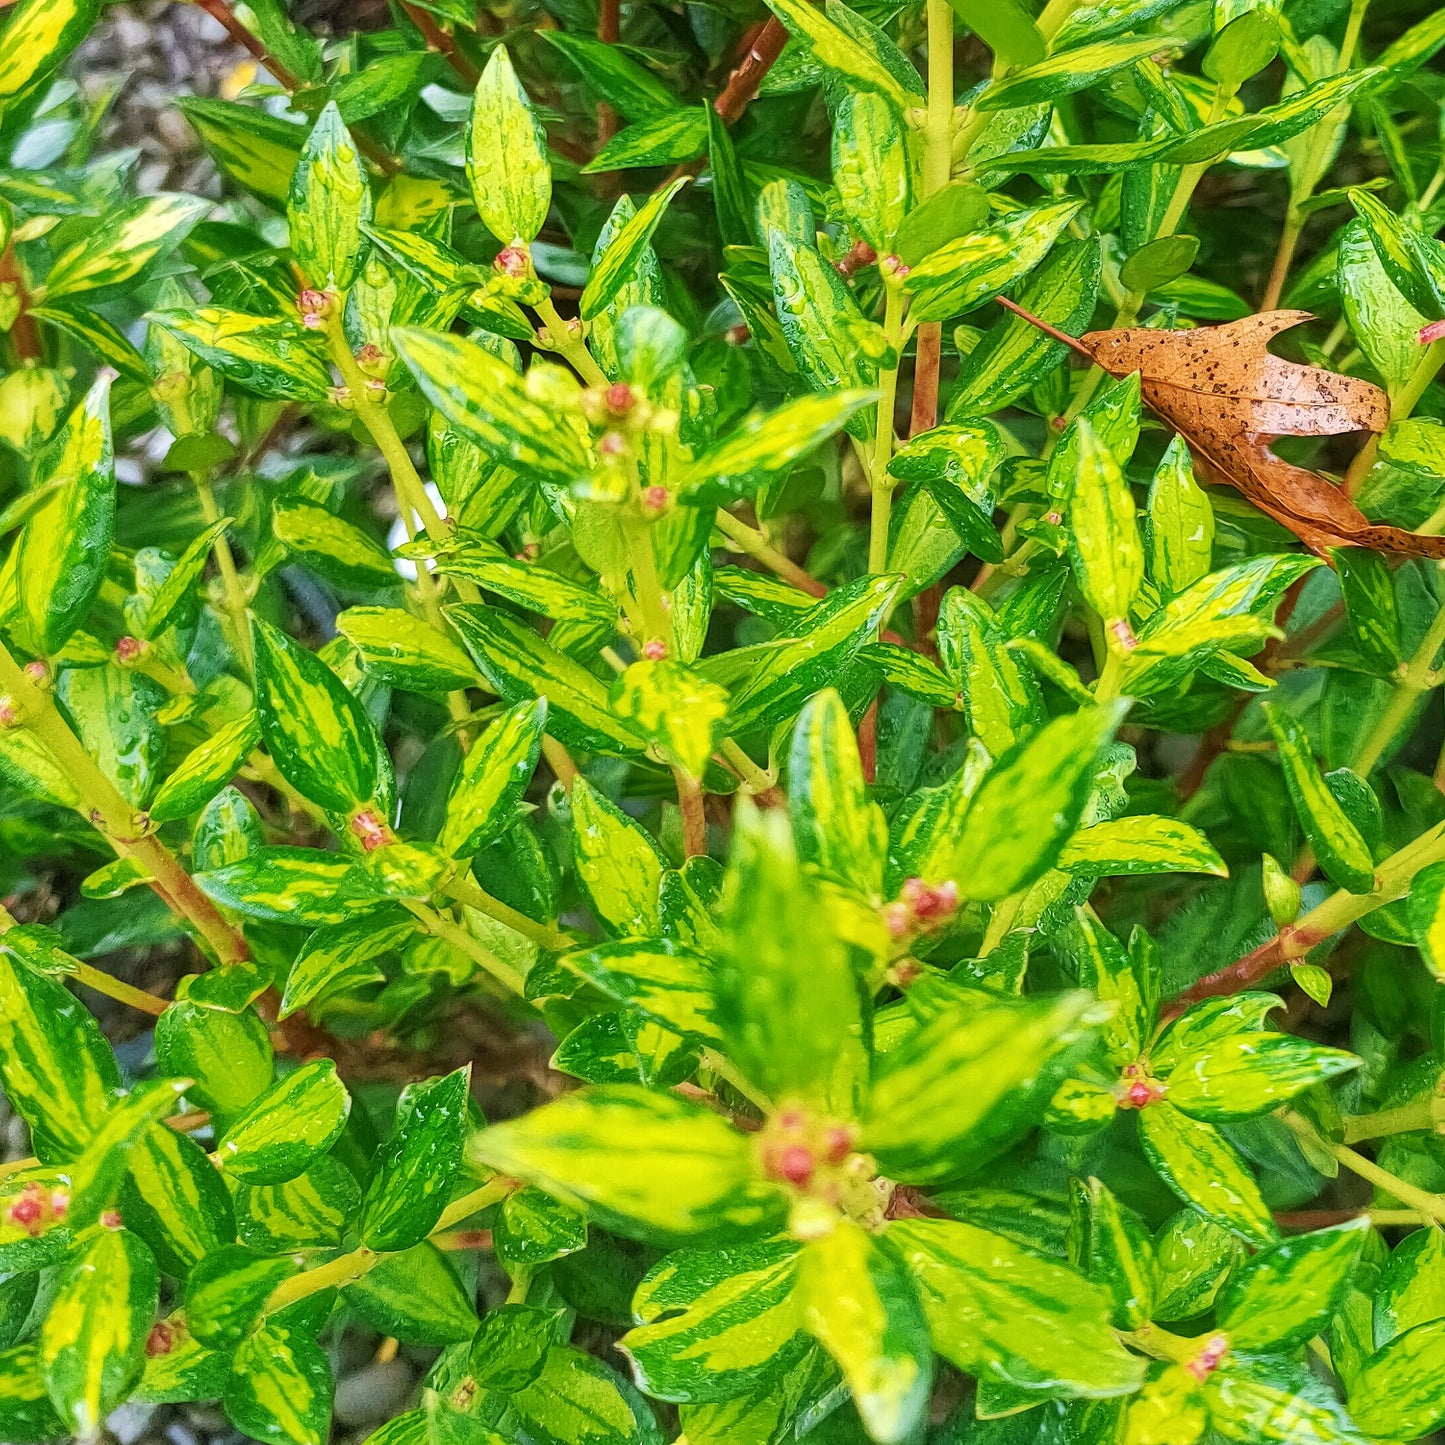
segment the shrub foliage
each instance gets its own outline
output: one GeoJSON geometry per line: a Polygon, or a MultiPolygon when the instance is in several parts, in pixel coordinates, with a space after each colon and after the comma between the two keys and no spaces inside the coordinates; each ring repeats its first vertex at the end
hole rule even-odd
{"type": "Polygon", "coordinates": [[[21,0],[0,28],[0,438],[0,1080],[35,1154],[0,1167],[0,1439],[95,1441],[118,1404],[218,1401],[243,1435],[295,1445],[326,1441],[342,1340],[400,1342],[425,1380],[377,1445],[1158,1444],[1411,1441],[1445,1421],[1445,993],[1445,808],[1439,711],[1445,466],[1440,50],[1445,16],[1360,0],[977,0],[744,7],[394,2],[382,29],[318,39],[277,0],[200,1],[262,63],[221,98],[176,98],[221,178],[217,199],[136,192],[136,153],[105,148],[101,108],[65,75],[100,0],[21,0]]]}

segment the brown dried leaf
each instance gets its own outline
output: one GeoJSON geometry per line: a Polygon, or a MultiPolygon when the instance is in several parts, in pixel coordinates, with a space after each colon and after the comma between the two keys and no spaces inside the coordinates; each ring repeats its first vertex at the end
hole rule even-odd
{"type": "MultiPolygon", "coordinates": [[[[1140,372],[1142,399],[1184,438],[1207,480],[1234,485],[1251,502],[1297,535],[1307,547],[1328,560],[1330,548],[1346,545],[1445,558],[1445,539],[1372,523],[1331,479],[1282,459],[1268,447],[1272,438],[1382,431],[1390,420],[1387,394],[1369,382],[1281,359],[1267,351],[1268,342],[1278,333],[1311,318],[1303,311],[1270,311],[1224,325],[1175,332],[1140,328],[1095,331],[1075,340],[1044,326],[1115,377],[1140,372]]],[[[1005,301],[1006,305],[1037,325],[1037,320],[1005,301]]]]}

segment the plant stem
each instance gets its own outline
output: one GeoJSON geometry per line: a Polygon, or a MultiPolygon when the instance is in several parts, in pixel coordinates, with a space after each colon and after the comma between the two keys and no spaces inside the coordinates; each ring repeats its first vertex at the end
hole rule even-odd
{"type": "MultiPolygon", "coordinates": [[[[1407,419],[1445,361],[1445,341],[1435,341],[1426,347],[1420,361],[1409,379],[1399,392],[1390,397],[1390,419],[1392,423],[1407,419]]],[[[1378,453],[1379,435],[1371,435],[1353,459],[1343,481],[1343,488],[1350,497],[1356,496],[1378,453]]]]}
{"type": "Polygon", "coordinates": [[[731,542],[735,544],[734,549],[752,557],[777,575],[812,597],[821,598],[827,594],[828,588],[801,568],[768,542],[762,532],[751,527],[720,507],[714,517],[716,528],[731,542]]]}
{"type": "Polygon", "coordinates": [[[451,1229],[462,1221],[504,1199],[517,1189],[516,1181],[499,1176],[456,1200],[445,1209],[439,1219],[436,1231],[451,1229]]]}
{"type": "Polygon", "coordinates": [[[1437,685],[1439,678],[1435,671],[1435,660],[1445,642],[1445,606],[1441,606],[1418,650],[1398,674],[1390,701],[1367,737],[1352,768],[1361,778],[1368,778],[1425,692],[1437,685]]]}
{"type": "Polygon", "coordinates": [[[750,792],[759,797],[776,792],[776,782],[767,772],[760,768],[746,752],[732,738],[725,738],[720,745],[719,751],[737,772],[750,792]]]}
{"type": "Polygon", "coordinates": [[[454,36],[442,30],[435,20],[422,6],[402,0],[402,9],[421,34],[429,50],[441,54],[453,70],[469,88],[475,88],[480,78],[480,72],[468,57],[459,50],[454,36]]]}
{"type": "Polygon", "coordinates": [[[450,944],[478,964],[509,991],[520,997],[524,992],[525,980],[520,972],[500,959],[467,931],[438,911],[414,900],[405,900],[404,905],[421,923],[428,933],[450,944]]]}
{"type": "MultiPolygon", "coordinates": [[[[248,612],[249,602],[228,540],[223,532],[218,534],[212,546],[212,551],[222,583],[226,609],[232,627],[234,646],[248,676],[254,675],[254,662],[248,612]]],[[[222,515],[209,480],[204,472],[192,472],[190,476],[208,526],[218,522],[222,515]]]]}
{"type": "Polygon", "coordinates": [[[1438,1223],[1445,1223],[1445,1198],[1422,1190],[1382,1168],[1373,1161],[1344,1144],[1333,1144],[1321,1138],[1313,1126],[1300,1115],[1290,1110],[1284,1110],[1281,1116],[1286,1125],[1295,1133],[1331,1154],[1343,1165],[1358,1176],[1438,1223]]]}
{"type": "MultiPolygon", "coordinates": [[[[954,131],[954,34],[953,9],[947,0],[927,0],[927,103],[923,173],[923,200],[946,186],[951,178],[954,131]]],[[[932,428],[937,423],[942,326],[941,322],[925,322],[917,328],[910,435],[917,435],[932,428]]]]}
{"type": "Polygon", "coordinates": [[[1375,890],[1367,894],[1352,894],[1344,890],[1337,891],[1268,941],[1228,967],[1202,978],[1178,996],[1169,1011],[1172,1016],[1204,998],[1228,995],[1252,987],[1281,966],[1306,956],[1312,949],[1363,916],[1407,893],[1411,879],[1428,864],[1445,859],[1445,823],[1432,828],[1377,865],[1375,890]]]}
{"type": "Polygon", "coordinates": [[[102,771],[62,717],[49,691],[39,687],[16,661],[4,643],[0,641],[0,686],[20,708],[20,724],[30,729],[69,778],[81,801],[75,809],[103,834],[118,856],[134,858],[146,872],[151,885],[173,911],[192,925],[222,965],[237,962],[250,957],[245,941],[197,886],[159,837],[146,831],[135,810],[102,771]]]}
{"type": "Polygon", "coordinates": [[[1285,218],[1270,274],[1259,304],[1259,310],[1266,311],[1275,309],[1278,305],[1303,228],[1303,220],[1292,205],[1285,218]]]}
{"type": "Polygon", "coordinates": [[[1362,1115],[1345,1115],[1342,1120],[1346,1143],[1352,1144],[1359,1141],[1383,1137],[1400,1133],[1433,1130],[1445,1119],[1445,1100],[1433,1095],[1411,1103],[1362,1115]]]}
{"type": "Polygon", "coordinates": [[[883,325],[886,339],[895,349],[894,366],[879,371],[880,397],[877,406],[874,446],[869,470],[872,498],[868,571],[876,575],[887,571],[889,525],[894,483],[887,470],[892,457],[894,440],[894,417],[902,347],[901,330],[904,302],[902,287],[889,281],[885,286],[885,311],[883,325]]]}
{"type": "Polygon", "coordinates": [[[264,1314],[273,1314],[301,1300],[330,1287],[342,1288],[363,1277],[378,1261],[381,1256],[366,1246],[359,1247],[326,1263],[309,1269],[284,1281],[276,1287],[264,1304],[264,1314]]]}
{"type": "Polygon", "coordinates": [[[468,876],[459,875],[446,884],[443,890],[450,898],[494,919],[551,951],[564,953],[575,947],[575,940],[554,926],[540,924],[485,892],[468,876]]]}
{"type": "Polygon", "coordinates": [[[547,328],[545,338],[539,336],[536,344],[563,357],[588,385],[608,387],[610,380],[587,348],[584,341],[558,313],[549,295],[533,307],[547,328]]]}
{"type": "MultiPolygon", "coordinates": [[[[69,977],[103,995],[153,1016],[159,1016],[168,1007],[168,1001],[139,989],[83,962],[76,960],[68,973],[69,977]]],[[[4,906],[0,904],[0,936],[17,926],[18,922],[4,906]]]]}
{"type": "Polygon", "coordinates": [[[682,766],[674,766],[673,770],[683,825],[684,854],[688,858],[705,855],[707,851],[707,831],[701,780],[691,775],[682,766]]]}
{"type": "Polygon", "coordinates": [[[776,16],[771,16],[754,37],[743,60],[732,72],[724,88],[714,101],[714,110],[727,125],[735,124],[755,96],[766,74],[781,54],[788,38],[788,30],[776,16]]]}

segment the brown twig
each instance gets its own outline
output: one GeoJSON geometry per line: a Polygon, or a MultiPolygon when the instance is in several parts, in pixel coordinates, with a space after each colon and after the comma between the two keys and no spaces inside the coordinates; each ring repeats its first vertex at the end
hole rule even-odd
{"type": "Polygon", "coordinates": [[[42,360],[43,352],[40,334],[34,318],[28,310],[30,296],[12,241],[0,256],[0,284],[8,283],[15,286],[19,310],[9,332],[18,362],[22,363],[42,360]]]}
{"type": "Polygon", "coordinates": [[[419,5],[407,0],[402,0],[402,9],[420,33],[428,49],[442,56],[468,88],[475,88],[480,78],[480,72],[471,59],[460,50],[453,35],[441,28],[431,14],[419,5]]]}
{"type": "Polygon", "coordinates": [[[771,17],[754,36],[741,63],[732,71],[726,84],[714,102],[714,110],[727,126],[735,124],[756,95],[763,80],[780,55],[789,37],[786,27],[775,17],[771,17]]]}
{"type": "MultiPolygon", "coordinates": [[[[598,38],[605,44],[614,45],[620,40],[620,0],[600,0],[598,22],[598,38]]],[[[597,111],[597,127],[599,148],[613,138],[619,127],[619,118],[614,109],[605,102],[600,102],[597,111]]]]}
{"type": "MultiPolygon", "coordinates": [[[[240,45],[288,91],[294,93],[307,87],[306,83],[272,54],[260,39],[243,24],[227,0],[191,0],[219,23],[233,40],[240,45]]],[[[402,169],[399,160],[362,133],[352,131],[353,137],[361,153],[386,175],[395,175],[402,169]]]]}

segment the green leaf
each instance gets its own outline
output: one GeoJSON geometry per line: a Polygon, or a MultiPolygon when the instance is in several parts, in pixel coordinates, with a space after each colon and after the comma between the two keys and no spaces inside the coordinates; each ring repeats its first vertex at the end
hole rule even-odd
{"type": "Polygon", "coordinates": [[[150,1248],[163,1273],[183,1280],[192,1266],[235,1238],[236,1225],[230,1198],[225,1185],[203,1149],[191,1139],[160,1123],[144,1130],[128,1152],[130,1178],[120,1197],[120,1211],[128,1229],[136,1233],[150,1248]]]}
{"type": "Polygon", "coordinates": [[[41,81],[64,63],[94,25],[100,9],[99,0],[28,0],[16,9],[5,29],[5,48],[0,57],[0,106],[41,81]]]}
{"type": "Polygon", "coordinates": [[[1356,1220],[1343,1225],[1296,1236],[1258,1254],[1232,1276],[1217,1299],[1216,1316],[1220,1327],[1229,1333],[1231,1348],[1244,1351],[1285,1350],[1302,1346],[1325,1328],[1342,1302],[1366,1239],[1368,1221],[1356,1220]]]}
{"type": "Polygon", "coordinates": [[[257,712],[250,711],[221,728],[191,751],[161,784],[147,810],[153,822],[161,823],[189,816],[200,810],[234,778],[262,737],[257,712]]]}
{"type": "Polygon", "coordinates": [[[1164,1322],[1194,1318],[1209,1309],[1233,1268],[1243,1256],[1243,1246],[1232,1233],[1192,1208],[1178,1210],[1160,1229],[1155,1239],[1154,1254],[1157,1270],[1157,1289],[1153,1317],[1164,1322]]]}
{"type": "Polygon", "coordinates": [[[1031,738],[1010,750],[988,771],[973,798],[956,845],[950,876],[958,879],[967,896],[988,901],[1000,899],[1027,886],[1055,864],[1082,815],[1091,791],[1099,753],[1124,715],[1118,705],[1085,710],[1053,720],[1031,738]]]}
{"type": "Polygon", "coordinates": [[[206,1257],[191,1273],[187,1281],[184,1300],[188,1328],[200,1342],[219,1350],[230,1350],[240,1343],[259,1320],[265,1305],[277,1285],[297,1271],[297,1263],[293,1259],[266,1257],[254,1250],[230,1244],[206,1257]]]}
{"type": "Polygon", "coordinates": [[[649,835],[582,778],[578,780],[572,792],[573,846],[578,879],[598,919],[616,936],[648,937],[658,932],[658,891],[666,861],[649,835]]]}
{"type": "Polygon", "coordinates": [[[1412,1328],[1388,1341],[1380,1351],[1366,1360],[1350,1387],[1349,1412],[1361,1429],[1381,1438],[1406,1439],[1429,1434],[1445,1416],[1445,1403],[1437,1389],[1441,1370],[1445,1368],[1445,1320],[1435,1320],[1412,1328]]]}
{"type": "Polygon", "coordinates": [[[325,1445],[330,1433],[333,1385],[330,1362],[319,1345],[305,1334],[268,1323],[242,1341],[236,1351],[222,1399],[228,1419],[249,1438],[278,1445],[325,1445]]]}
{"type": "Polygon", "coordinates": [[[861,89],[878,92],[901,111],[907,111],[917,101],[871,47],[834,20],[834,16],[845,7],[831,0],[825,13],[804,0],[777,0],[770,6],[793,35],[803,39],[824,65],[846,77],[861,89]]]}
{"type": "Polygon", "coordinates": [[[768,475],[783,472],[790,463],[812,451],[844,425],[857,412],[877,399],[874,391],[845,391],[794,398],[772,412],[751,414],[743,423],[701,454],[686,468],[678,496],[684,500],[706,505],[722,505],[750,494],[766,481],[768,475]]]}
{"type": "Polygon", "coordinates": [[[691,177],[681,177],[651,195],[614,234],[597,262],[591,268],[579,305],[579,314],[584,321],[592,319],[613,301],[625,283],[631,279],[658,226],[669,203],[691,177]]]}
{"type": "Polygon", "coordinates": [[[96,1439],[109,1410],[121,1402],[142,1371],[145,1345],[158,1303],[159,1275],[153,1256],[137,1236],[123,1229],[103,1227],[96,1229],[64,1268],[39,1335],[40,1358],[47,1389],[54,1407],[82,1442],[96,1439]]]}
{"type": "Polygon", "coordinates": [[[1019,1391],[1019,1403],[1061,1397],[1100,1398],[1126,1394],[1139,1387],[1145,1362],[1123,1350],[1109,1325],[1109,1295],[1062,1264],[993,1233],[960,1221],[917,1219],[892,1222],[885,1236],[912,1273],[938,1352],[965,1372],[1019,1391]]]}
{"type": "MultiPolygon", "coordinates": [[[[990,328],[962,361],[947,411],[948,421],[989,414],[1024,396],[1067,356],[1067,347],[1009,311],[990,328]]],[[[1101,268],[1100,246],[1096,240],[1059,242],[1021,287],[1017,299],[1022,308],[1070,335],[1086,329],[1093,315],[1101,268]]],[[[987,7],[993,0],[981,0],[987,7]]]]}
{"type": "Polygon", "coordinates": [[[183,998],[172,1003],[156,1022],[155,1045],[157,1065],[165,1074],[192,1079],[192,1093],[206,1108],[226,1120],[248,1107],[272,1083],[273,1056],[268,1029],[253,1009],[235,1012],[206,1007],[183,998]]]}
{"type": "Polygon", "coordinates": [[[1367,843],[1341,807],[1319,771],[1306,732],[1292,715],[1267,703],[1262,707],[1273,736],[1292,803],[1323,870],[1337,885],[1356,893],[1368,893],[1375,888],[1374,862],[1367,843]]]}
{"type": "Polygon", "coordinates": [[[49,300],[120,286],[138,276],[153,260],[175,248],[211,205],[208,201],[187,196],[163,194],[134,200],[104,216],[96,227],[62,253],[46,273],[44,294],[49,300]]]}
{"type": "Polygon", "coordinates": [[[586,1221],[578,1212],[535,1187],[525,1186],[510,1193],[503,1202],[493,1224],[494,1247],[499,1261],[510,1271],[513,1267],[548,1263],[586,1248],[588,1236],[586,1221]]]}
{"type": "Polygon", "coordinates": [[[1027,11],[1014,0],[951,0],[955,12],[993,52],[1003,68],[1010,69],[1031,65],[1043,58],[1048,48],[1048,43],[1027,11]]]}
{"type": "Polygon", "coordinates": [[[705,110],[697,106],[686,106],[635,122],[613,137],[581,170],[586,175],[685,162],[699,155],[708,147],[709,124],[705,110]]]}
{"type": "Polygon", "coordinates": [[[1170,46],[1156,35],[1132,39],[1106,40],[1075,49],[1068,49],[1011,72],[984,90],[977,103],[981,111],[1000,110],[1053,101],[1079,90],[1087,89],[1116,71],[1132,65],[1170,46]]]}
{"type": "Polygon", "coordinates": [[[1076,944],[1072,947],[1079,983],[1104,1001],[1116,1005],[1113,1015],[1102,1028],[1110,1064],[1119,1070],[1138,1059],[1155,1021],[1161,990],[1160,965],[1156,950],[1142,929],[1134,931],[1127,950],[1115,935],[1105,928],[1089,908],[1075,909],[1076,944]]]}
{"type": "Polygon", "coordinates": [[[609,698],[616,713],[648,736],[651,742],[692,777],[701,777],[717,743],[720,723],[727,713],[728,697],[724,689],[701,679],[692,669],[677,661],[644,659],[630,665],[614,682],[609,698]]]}
{"type": "Polygon", "coordinates": [[[798,858],[802,864],[874,901],[881,893],[887,836],[887,825],[880,808],[869,800],[857,742],[846,709],[837,692],[828,688],[808,700],[794,729],[789,761],[790,809],[798,858]]]}
{"type": "Polygon", "coordinates": [[[583,433],[572,419],[532,396],[514,369],[477,342],[457,336],[411,328],[395,328],[391,334],[393,343],[427,399],[457,431],[495,459],[567,486],[589,470],[589,449],[583,433]]]}
{"type": "Polygon", "coordinates": [[[545,698],[517,704],[488,726],[472,746],[455,777],[447,803],[447,812],[437,843],[453,857],[471,857],[502,835],[516,820],[518,808],[537,764],[547,713],[545,698]]]}
{"type": "Polygon", "coordinates": [[[833,1231],[804,1245],[798,1275],[798,1291],[804,1327],[819,1340],[839,1364],[870,1438],[884,1445],[909,1439],[926,1411],[931,1387],[933,1354],[928,1325],[911,1281],[891,1252],[846,1218],[833,1231]]]}
{"type": "Polygon", "coordinates": [[[1213,510],[1208,499],[1195,480],[1190,454],[1181,436],[1173,438],[1155,470],[1149,494],[1147,517],[1148,570],[1151,580],[1167,595],[1177,594],[1210,572],[1215,526],[1213,510]]]}
{"type": "Polygon", "coordinates": [[[330,1155],[318,1157],[304,1173],[279,1185],[237,1185],[234,1194],[238,1235],[243,1243],[261,1251],[278,1252],[310,1247],[337,1247],[354,1223],[362,1200],[359,1187],[347,1167],[330,1155]]]}
{"type": "Polygon", "coordinates": [[[215,542],[223,535],[234,519],[221,518],[201,532],[188,546],[151,600],[146,612],[143,636],[157,639],[178,616],[186,616],[185,608],[195,583],[201,578],[215,542]]]}
{"type": "Polygon", "coordinates": [[[719,949],[717,978],[718,1016],[730,1059],[776,1104],[804,1104],[845,1120],[855,1116],[868,1070],[860,989],[843,940],[820,896],[805,879],[786,817],[741,803],[735,812],[732,854],[722,888],[721,911],[723,939],[719,949]]]}
{"type": "Polygon", "coordinates": [[[607,689],[591,672],[549,644],[521,622],[497,608],[476,604],[457,604],[447,611],[487,683],[511,706],[537,697],[546,697],[548,730],[569,747],[624,755],[644,751],[646,740],[631,724],[617,717],[609,704],[607,689]]]}
{"type": "Polygon", "coordinates": [[[1367,191],[1358,189],[1350,191],[1350,200],[1367,231],[1381,267],[1399,292],[1415,311],[1430,319],[1445,313],[1445,250],[1392,211],[1367,191]]]}
{"type": "Polygon", "coordinates": [[[346,922],[357,910],[353,903],[340,897],[341,882],[351,869],[351,859],[318,849],[277,846],[255,847],[235,863],[194,875],[196,882],[211,899],[248,917],[308,927],[346,922]]]}
{"type": "Polygon", "coordinates": [[[964,710],[972,735],[994,758],[1003,755],[1042,717],[1041,701],[1029,670],[1020,666],[1017,656],[1004,647],[1006,638],[991,607],[966,588],[953,587],[943,596],[937,628],[940,658],[964,710]]]}
{"type": "Polygon", "coordinates": [[[359,1222],[362,1243],[377,1251],[407,1250],[430,1234],[445,1208],[461,1166],[471,1067],[462,1067],[445,1076],[406,1086],[398,1099],[394,1133],[372,1162],[372,1175],[359,1222]]]}
{"type": "Polygon", "coordinates": [[[1058,236],[1079,211],[1082,202],[1064,201],[1013,213],[992,227],[951,241],[912,268],[903,284],[914,300],[909,315],[919,320],[945,320],[979,307],[1022,279],[1048,254],[1058,236]]]}
{"type": "Polygon", "coordinates": [[[171,310],[148,313],[147,319],[165,328],[201,360],[244,389],[264,398],[315,403],[328,398],[333,382],[316,335],[288,318],[248,314],[218,306],[204,306],[185,311],[171,310]]]}
{"type": "Polygon", "coordinates": [[[377,779],[377,742],[373,728],[361,706],[331,669],[319,658],[272,625],[254,617],[252,631],[257,683],[257,708],[262,738],[280,773],[308,799],[335,812],[348,813],[373,798],[377,779]]]}
{"type": "Polygon", "coordinates": [[[18,961],[0,934],[0,1077],[9,1105],[31,1128],[37,1153],[46,1161],[72,1159],[90,1142],[122,1081],[112,1051],[94,1018],[60,982],[37,973],[18,961]]]}
{"type": "Polygon", "coordinates": [[[756,1224],[775,1217],[782,1197],[755,1182],[751,1142],[716,1115],[676,1096],[621,1085],[584,1089],[551,1102],[513,1121],[491,1126],[471,1139],[471,1157],[499,1172],[534,1183],[619,1233],[647,1238],[684,1236],[728,1223],[738,1226],[756,1224]]]}
{"type": "Polygon", "coordinates": [[[466,652],[441,630],[399,608],[360,606],[348,608],[335,619],[338,632],[355,648],[364,670],[388,686],[416,692],[437,693],[466,688],[475,684],[475,668],[466,652]]]}
{"type": "Polygon", "coordinates": [[[1086,418],[1080,417],[1078,428],[1078,467],[1068,501],[1070,556],[1081,594],[1105,623],[1106,636],[1113,642],[1125,642],[1129,614],[1144,579],[1144,556],[1133,497],[1117,458],[1101,442],[1086,418]]]}
{"type": "Polygon", "coordinates": [[[645,1400],[597,1358],[564,1345],[554,1344],[546,1355],[538,1377],[509,1398],[523,1436],[544,1445],[571,1445],[577,1441],[600,1440],[626,1445],[662,1445],[663,1437],[645,1400]]]}
{"type": "Polygon", "coordinates": [[[35,649],[48,655],[58,652],[83,623],[94,602],[108,566],[114,531],[116,486],[110,416],[110,378],[103,372],[35,464],[36,480],[45,498],[28,518],[18,544],[15,584],[35,649]]]}
{"type": "Polygon", "coordinates": [[[912,209],[912,176],[906,134],[897,110],[876,91],[849,91],[838,105],[834,120],[832,143],[832,175],[843,209],[856,229],[881,257],[894,251],[894,240],[912,209]]]}
{"type": "Polygon", "coordinates": [[[280,1184],[297,1177],[331,1146],[344,1127],[351,1102],[331,1060],[320,1059],[303,1064],[262,1094],[244,1115],[232,1123],[216,1145],[217,1162],[231,1180],[254,1185],[280,1184]]]}
{"type": "Polygon", "coordinates": [[[1392,575],[1381,554],[1365,548],[1347,547],[1333,551],[1348,632],[1359,654],[1370,667],[1383,677],[1392,673],[1402,659],[1401,627],[1392,575]]]}
{"type": "Polygon", "coordinates": [[[877,1068],[864,1125],[862,1146],[877,1157],[881,1169],[891,1178],[921,1184],[961,1177],[1009,1146],[1040,1121],[1056,1089],[1088,1045],[1101,1018],[1095,999],[1083,991],[1022,999],[959,986],[946,1005],[884,1055],[877,1068]]]}
{"type": "Polygon", "coordinates": [[[1091,1280],[1107,1289],[1113,1302],[1112,1322],[1119,1328],[1138,1329],[1151,1319],[1155,1294],[1155,1266],[1152,1242],[1141,1220],[1096,1178],[1071,1180],[1069,1248],[1071,1262],[1091,1280]]]}
{"type": "Polygon", "coordinates": [[[807,697],[834,682],[887,617],[902,586],[902,577],[888,575],[866,576],[836,588],[762,650],[759,664],[745,680],[732,687],[727,725],[734,735],[773,726],[795,715],[807,697]]]}
{"type": "Polygon", "coordinates": [[[631,1362],[638,1382],[650,1395],[665,1400],[696,1403],[731,1399],[784,1372],[802,1352],[800,1304],[796,1289],[800,1252],[791,1241],[775,1241],[720,1251],[684,1250],[670,1254],[651,1269],[639,1285],[631,1306],[637,1324],[618,1343],[631,1362]]]}
{"type": "Polygon", "coordinates": [[[466,172],[477,212],[488,229],[503,245],[532,242],[545,224],[551,200],[552,182],[544,132],[513,68],[505,45],[495,47],[475,91],[467,129],[466,172]]]}
{"type": "Polygon", "coordinates": [[[376,1331],[411,1345],[438,1347],[470,1340],[478,1326],[477,1314],[447,1255],[431,1243],[423,1242],[400,1253],[382,1256],[360,1280],[343,1290],[344,1303],[376,1331]]]}
{"type": "Polygon", "coordinates": [[[305,134],[304,126],[273,115],[257,107],[210,97],[185,95],[178,98],[178,106],[221,171],[233,181],[279,208],[284,208],[305,134]]]}
{"type": "Polygon", "coordinates": [[[391,556],[361,529],[320,507],[303,504],[277,502],[272,509],[272,531],[285,548],[328,580],[351,590],[373,590],[395,585],[397,577],[391,556]]]}
{"type": "Polygon", "coordinates": [[[1271,1214],[1254,1180],[1229,1142],[1211,1125],[1189,1117],[1165,1100],[1151,1104],[1139,1112],[1140,1139],[1146,1156],[1177,1195],[1200,1212],[1251,1243],[1268,1245],[1275,1241],[1276,1231],[1271,1214]]]}
{"type": "Polygon", "coordinates": [[[1003,560],[1002,544],[992,520],[994,501],[991,478],[1005,454],[1002,441],[993,425],[986,422],[965,424],[952,423],[934,427],[906,443],[888,463],[888,474],[904,481],[922,483],[968,551],[986,561],[997,563],[1003,560]]]}
{"type": "Polygon", "coordinates": [[[677,108],[678,102],[675,96],[652,72],[633,60],[619,47],[586,35],[555,29],[545,29],[536,32],[571,62],[589,88],[602,100],[627,119],[636,121],[666,114],[677,108]]]}
{"type": "Polygon", "coordinates": [[[1208,1405],[1209,1421],[1215,1432],[1224,1439],[1242,1445],[1279,1438],[1285,1421],[1291,1445],[1364,1445],[1364,1437],[1340,1404],[1331,1387],[1302,1364],[1283,1356],[1232,1359],[1206,1379],[1203,1389],[1208,1405]]]}
{"type": "Polygon", "coordinates": [[[56,695],[80,740],[121,796],[136,808],[143,807],[150,796],[163,755],[165,738],[157,716],[161,694],[151,679],[107,662],[105,666],[68,669],[59,675],[56,695]]]}
{"type": "Polygon", "coordinates": [[[0,1433],[12,1445],[40,1445],[40,1442],[64,1439],[71,1429],[57,1413],[47,1393],[38,1344],[23,1343],[0,1350],[0,1433]]]}
{"type": "Polygon", "coordinates": [[[596,948],[566,955],[562,962],[615,1001],[630,1005],[675,1032],[713,1044],[720,1042],[711,966],[706,958],[676,947],[665,940],[637,939],[604,944],[596,948]]]}
{"type": "Polygon", "coordinates": [[[1133,876],[1172,872],[1198,872],[1223,877],[1229,875],[1226,864],[1204,834],[1188,824],[1172,818],[1152,815],[1133,815],[1101,821],[1075,833],[1062,850],[1057,866],[1066,871],[1103,876],[1133,876]]]}
{"type": "Polygon", "coordinates": [[[1290,1035],[1274,1033],[1245,1033],[1211,1041],[1207,1046],[1178,1058],[1168,1076],[1169,1102],[1190,1116],[1215,1122],[1229,1122],[1251,1118],[1268,1111],[1305,1090],[1360,1066],[1363,1060],[1343,1051],[1313,1044],[1290,1035]]]}

